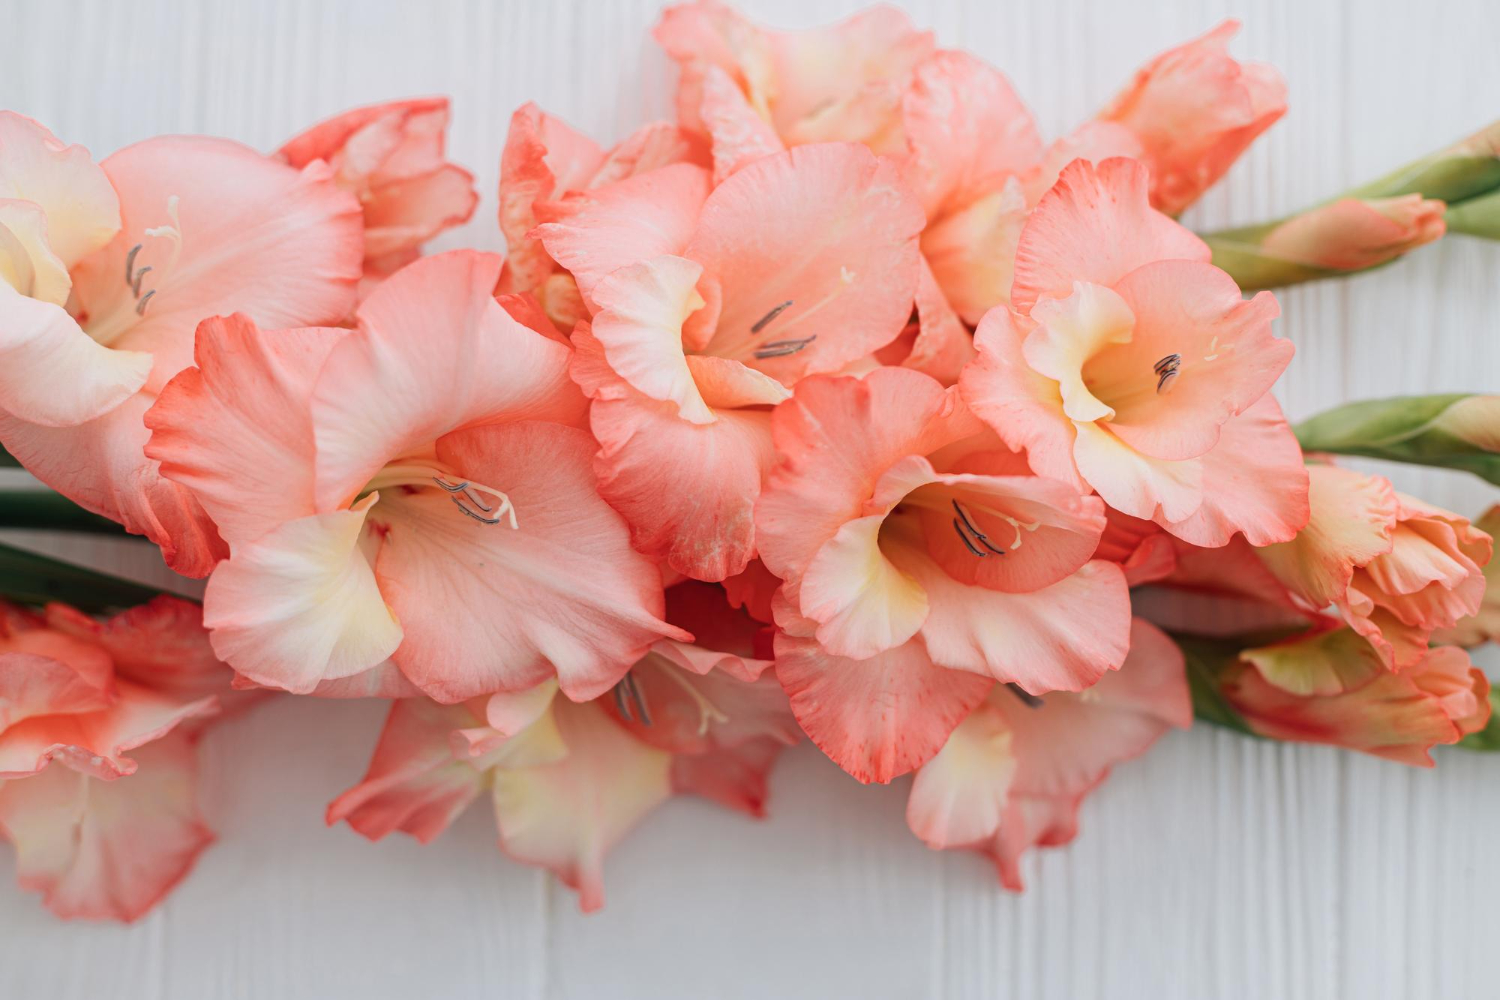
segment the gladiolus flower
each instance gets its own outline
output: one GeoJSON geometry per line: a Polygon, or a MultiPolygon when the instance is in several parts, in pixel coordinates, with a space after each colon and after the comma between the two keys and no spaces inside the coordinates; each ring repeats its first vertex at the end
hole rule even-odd
{"type": "Polygon", "coordinates": [[[1103,503],[1055,481],[1027,475],[1023,462],[965,410],[955,391],[907,368],[879,368],[862,379],[847,377],[806,379],[772,417],[779,463],[770,473],[756,513],[763,561],[784,582],[777,608],[776,670],[802,727],[827,755],[860,780],[884,782],[925,762],[998,679],[1033,693],[1084,689],[1124,661],[1130,614],[1124,574],[1116,564],[1091,560],[1104,528],[1103,503]]]}
{"type": "Polygon", "coordinates": [[[210,512],[232,551],[208,582],[204,613],[216,653],[254,683],[307,694],[330,682],[366,675],[375,691],[401,678],[442,702],[525,688],[556,676],[570,698],[590,698],[611,687],[646,647],[664,636],[687,637],[661,620],[660,572],[629,547],[626,524],[598,495],[589,463],[594,443],[581,428],[585,402],[567,375],[569,348],[511,319],[492,295],[503,261],[496,255],[457,251],[420,259],[384,281],[358,309],[358,328],[263,331],[239,315],[206,323],[199,329],[195,366],[174,378],[148,416],[151,455],[210,512]]]}
{"type": "Polygon", "coordinates": [[[1207,262],[1208,250],[1198,238],[1148,205],[1145,168],[1131,160],[1110,159],[1097,166],[1074,160],[1029,218],[1021,236],[1010,306],[988,312],[975,336],[979,356],[960,378],[964,398],[1012,449],[1025,449],[1032,470],[1083,490],[1094,489],[1111,507],[1137,518],[1155,521],[1180,538],[1206,547],[1222,546],[1238,531],[1258,545],[1289,539],[1306,520],[1306,477],[1297,443],[1268,390],[1292,357],[1293,346],[1270,332],[1278,307],[1268,292],[1244,302],[1233,280],[1207,262]]]}
{"type": "Polygon", "coordinates": [[[1444,203],[1414,194],[1393,198],[1364,200],[1345,198],[1294,216],[1274,228],[1261,240],[1259,253],[1301,267],[1327,271],[1356,271],[1378,266],[1445,235],[1444,203]]]}
{"type": "Polygon", "coordinates": [[[699,0],[667,9],[652,34],[681,69],[677,98],[679,121],[691,128],[702,128],[701,110],[706,77],[715,69],[726,75],[755,114],[768,123],[786,146],[831,141],[866,143],[878,152],[897,152],[900,141],[899,105],[914,67],[934,50],[932,33],[917,31],[903,12],[891,7],[875,7],[860,12],[841,23],[800,32],[772,31],[751,23],[729,7],[714,0],[699,0]]]}
{"type": "Polygon", "coordinates": [[[601,187],[675,163],[709,164],[702,140],[671,123],[649,123],[607,152],[591,139],[529,102],[513,113],[500,166],[499,223],[507,245],[507,261],[498,290],[507,293],[532,293],[553,322],[568,332],[587,315],[573,279],[552,260],[533,232],[548,205],[572,193],[601,187]]]}
{"type": "MultiPolygon", "coordinates": [[[[1482,568],[1490,561],[1492,546],[1489,536],[1471,526],[1468,520],[1394,491],[1387,480],[1331,466],[1311,466],[1311,515],[1307,526],[1292,540],[1260,550],[1260,556],[1277,577],[1314,610],[1333,605],[1356,633],[1368,640],[1378,654],[1374,661],[1388,670],[1404,671],[1426,656],[1428,640],[1436,629],[1453,627],[1461,619],[1478,613],[1486,587],[1482,568]]],[[[1304,680],[1278,673],[1266,678],[1298,693],[1334,694],[1348,685],[1304,680]]]]}
{"type": "Polygon", "coordinates": [[[916,773],[907,809],[907,822],[914,833],[934,849],[966,848],[990,855],[1004,887],[1021,891],[1020,858],[1032,846],[1060,846],[1074,839],[1081,800],[1104,781],[1113,765],[1142,754],[1171,727],[1188,728],[1194,718],[1181,652],[1163,632],[1136,618],[1131,627],[1131,653],[1121,668],[1082,693],[1052,693],[1037,699],[1018,697],[1014,691],[997,685],[948,738],[940,751],[916,773]]]}
{"type": "Polygon", "coordinates": [[[468,221],[478,200],[470,172],[444,159],[445,134],[449,119],[449,103],[445,97],[385,103],[351,110],[321,123],[285,143],[276,156],[298,169],[320,159],[332,169],[335,184],[357,196],[363,210],[365,236],[364,269],[368,279],[379,280],[419,256],[421,245],[445,230],[468,221]]]}
{"type": "Polygon", "coordinates": [[[224,553],[224,545],[199,505],[141,454],[147,435],[141,419],[167,380],[191,362],[192,330],[205,317],[240,310],[270,326],[341,322],[353,306],[362,253],[358,204],[335,186],[324,164],[298,171],[229,141],[198,137],[162,137],[127,147],[96,166],[80,146],[66,147],[38,124],[14,113],[0,113],[0,323],[0,442],[37,477],[86,508],[116,520],[160,545],[170,566],[187,575],[203,576],[224,553]]]}
{"type": "Polygon", "coordinates": [[[1280,74],[1270,66],[1237,62],[1228,52],[1228,44],[1240,25],[1230,19],[1200,38],[1161,54],[1138,71],[1133,81],[1099,116],[1101,120],[1123,124],[1140,139],[1151,174],[1151,204],[1167,214],[1178,215],[1226,172],[1241,153],[1286,111],[1286,85],[1280,74]]]}
{"type": "Polygon", "coordinates": [[[134,920],[155,905],[186,873],[213,836],[199,817],[195,800],[197,726],[216,711],[216,699],[196,692],[226,685],[229,671],[203,658],[206,638],[193,605],[164,597],[100,624],[63,605],[51,605],[42,616],[0,602],[0,832],[15,845],[21,888],[41,892],[49,909],[66,918],[134,920]],[[165,682],[158,685],[156,671],[138,670],[146,662],[162,666],[165,682]]]}
{"type": "MultiPolygon", "coordinates": [[[[1432,642],[1470,647],[1486,642],[1500,642],[1500,559],[1491,558],[1484,568],[1486,586],[1479,610],[1472,615],[1461,619],[1453,627],[1436,630],[1432,642]]],[[[1475,528],[1493,537],[1500,535],[1500,505],[1495,505],[1475,523],[1475,528]]]]}
{"type": "Polygon", "coordinates": [[[1414,766],[1433,766],[1429,750],[1436,744],[1451,744],[1485,727],[1490,717],[1489,684],[1482,671],[1472,666],[1466,653],[1454,646],[1426,649],[1401,673],[1380,673],[1367,683],[1341,693],[1304,695],[1291,693],[1265,679],[1253,665],[1239,664],[1220,681],[1225,697],[1257,733],[1274,739],[1329,744],[1364,752],[1414,766]]]}
{"type": "Polygon", "coordinates": [[[720,588],[689,581],[669,590],[669,618],[707,638],[700,644],[662,640],[637,663],[612,697],[578,705],[556,697],[553,683],[518,694],[501,694],[443,707],[420,698],[395,702],[365,779],[329,805],[328,823],[344,820],[372,841],[400,829],[425,843],[436,837],[483,792],[490,793],[504,851],[524,863],[546,867],[576,891],[584,911],[596,910],[603,902],[602,869],[604,854],[650,811],[674,793],[698,794],[756,817],[763,814],[767,773],[779,750],[799,738],[784,697],[773,678],[760,676],[770,662],[752,655],[758,624],[730,609],[720,588]]]}
{"type": "Polygon", "coordinates": [[[578,354],[572,374],[592,400],[590,422],[601,449],[596,464],[602,494],[632,525],[634,546],[697,579],[720,580],[743,571],[755,552],[753,505],[772,454],[768,412],[799,379],[863,359],[898,336],[910,315],[919,267],[916,239],[923,215],[891,164],[852,144],[821,144],[757,159],[710,191],[708,172],[687,164],[671,166],[556,202],[538,233],[550,255],[572,272],[594,313],[591,327],[574,331],[578,354]]]}

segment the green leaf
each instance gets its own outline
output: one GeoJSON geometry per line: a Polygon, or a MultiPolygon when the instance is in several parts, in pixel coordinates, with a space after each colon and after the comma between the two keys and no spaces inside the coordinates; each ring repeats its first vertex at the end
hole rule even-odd
{"type": "Polygon", "coordinates": [[[1304,450],[1360,456],[1467,471],[1500,486],[1500,454],[1493,450],[1493,442],[1500,439],[1500,397],[1471,394],[1442,394],[1427,396],[1413,396],[1355,402],[1318,414],[1294,428],[1304,450]]]}
{"type": "Polygon", "coordinates": [[[1493,752],[1500,751],[1500,686],[1491,687],[1489,694],[1492,710],[1492,714],[1486,727],[1465,737],[1456,746],[1462,749],[1479,752],[1493,752]]]}
{"type": "Polygon", "coordinates": [[[40,605],[52,601],[61,601],[86,612],[97,613],[136,606],[145,603],[165,591],[0,543],[0,596],[18,603],[40,605]]]}
{"type": "Polygon", "coordinates": [[[0,447],[0,468],[7,467],[20,467],[21,463],[11,455],[2,447],[0,447]]]}
{"type": "Polygon", "coordinates": [[[0,527],[9,528],[41,529],[123,535],[127,534],[120,524],[86,510],[60,494],[44,489],[0,490],[0,527]]]}
{"type": "Polygon", "coordinates": [[[1224,671],[1237,662],[1243,644],[1233,641],[1211,640],[1175,634],[1171,636],[1184,653],[1187,674],[1195,715],[1198,719],[1251,736],[1257,736],[1240,715],[1230,706],[1221,693],[1220,681],[1224,671]]]}

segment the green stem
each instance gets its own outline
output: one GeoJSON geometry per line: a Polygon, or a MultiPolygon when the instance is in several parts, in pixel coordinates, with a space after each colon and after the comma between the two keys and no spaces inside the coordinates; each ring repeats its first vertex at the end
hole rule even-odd
{"type": "Polygon", "coordinates": [[[0,596],[21,604],[41,605],[53,601],[60,601],[86,612],[97,613],[141,605],[166,591],[7,545],[0,544],[0,596]]]}
{"type": "Polygon", "coordinates": [[[20,490],[0,490],[0,528],[40,529],[120,535],[126,531],[120,524],[86,510],[61,495],[47,489],[24,489],[20,490]]]}

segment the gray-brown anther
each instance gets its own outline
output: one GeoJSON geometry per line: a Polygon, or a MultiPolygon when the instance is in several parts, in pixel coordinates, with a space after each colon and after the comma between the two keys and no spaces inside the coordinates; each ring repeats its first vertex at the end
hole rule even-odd
{"type": "Polygon", "coordinates": [[[979,529],[963,506],[955,498],[951,503],[958,516],[952,522],[954,529],[967,549],[976,557],[983,558],[992,553],[1004,556],[1005,552],[990,543],[986,534],[979,529]]]}
{"type": "Polygon", "coordinates": [[[754,358],[762,360],[787,356],[794,354],[802,350],[816,340],[816,334],[804,338],[767,342],[753,352],[754,358]]]}
{"type": "Polygon", "coordinates": [[[440,477],[432,477],[434,483],[450,494],[450,498],[463,514],[485,524],[492,525],[507,520],[514,530],[518,525],[513,505],[504,493],[466,481],[451,483],[440,477]],[[487,504],[479,497],[481,493],[490,494],[497,502],[493,505],[487,504]]]}
{"type": "Polygon", "coordinates": [[[1162,357],[1152,368],[1158,379],[1156,389],[1156,394],[1164,394],[1169,391],[1171,386],[1179,374],[1182,359],[1180,354],[1175,353],[1162,357]]]}
{"type": "Polygon", "coordinates": [[[785,310],[793,304],[793,300],[787,300],[774,307],[769,311],[750,328],[751,334],[758,334],[769,324],[774,320],[785,310]]]}
{"type": "Polygon", "coordinates": [[[642,725],[650,726],[652,722],[646,702],[638,682],[632,673],[628,673],[613,687],[613,695],[617,709],[625,721],[640,721],[642,725]]]}

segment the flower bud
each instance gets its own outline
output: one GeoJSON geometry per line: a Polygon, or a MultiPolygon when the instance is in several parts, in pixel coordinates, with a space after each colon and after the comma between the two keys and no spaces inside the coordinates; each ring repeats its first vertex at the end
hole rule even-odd
{"type": "Polygon", "coordinates": [[[1228,43],[1240,25],[1230,19],[1203,36],[1160,55],[1138,71],[1130,85],[1099,115],[1100,120],[1118,122],[1136,135],[1144,148],[1143,158],[1152,172],[1152,205],[1170,215],[1179,214],[1217,181],[1256,137],[1286,112],[1286,84],[1278,72],[1267,65],[1238,63],[1228,52],[1228,43]]]}
{"type": "Polygon", "coordinates": [[[1465,470],[1500,485],[1500,395],[1444,394],[1428,396],[1398,397],[1352,403],[1315,416],[1296,427],[1297,435],[1305,451],[1329,452],[1465,470]]]}

